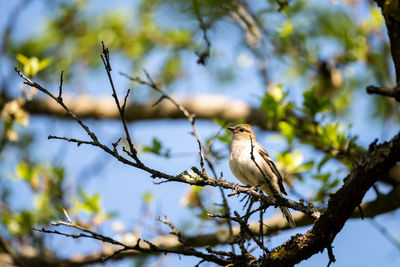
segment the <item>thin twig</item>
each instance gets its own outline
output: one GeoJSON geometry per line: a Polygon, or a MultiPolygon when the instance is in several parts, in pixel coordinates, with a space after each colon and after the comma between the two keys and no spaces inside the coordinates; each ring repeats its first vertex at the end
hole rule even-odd
{"type": "Polygon", "coordinates": [[[92,141],[87,141],[75,139],[73,138],[61,137],[49,135],[48,138],[49,139],[55,139],[64,140],[68,142],[77,143],[77,146],[81,146],[79,145],[84,144],[92,145],[96,146],[96,143],[92,141]]]}
{"type": "Polygon", "coordinates": [[[258,246],[266,252],[268,253],[269,251],[257,237],[257,235],[256,237],[250,229],[249,229],[247,220],[243,220],[238,213],[238,212],[235,211],[234,213],[236,217],[238,222],[239,222],[241,229],[249,235],[258,246]]]}
{"type": "Polygon", "coordinates": [[[96,135],[91,131],[90,130],[87,125],[76,116],[64,103],[62,99],[59,99],[47,90],[40,85],[33,81],[25,75],[17,68],[15,68],[15,70],[18,74],[21,77],[25,80],[24,84],[26,84],[32,87],[36,88],[49,96],[57,102],[67,113],[70,116],[82,127],[91,138],[94,142],[99,143],[99,142],[96,135]]]}
{"type": "Polygon", "coordinates": [[[126,74],[122,72],[119,73],[125,77],[140,84],[146,85],[153,89],[161,94],[160,98],[155,102],[155,106],[156,105],[166,98],[168,100],[175,105],[177,109],[181,111],[191,124],[192,128],[192,134],[197,140],[199,146],[200,164],[202,171],[203,176],[208,177],[205,167],[204,162],[204,156],[202,151],[204,146],[201,141],[196,129],[195,120],[195,114],[190,113],[186,108],[181,105],[161,89],[154,81],[148,72],[144,69],[145,74],[148,81],[143,80],[138,77],[133,77],[126,74]]]}
{"type": "Polygon", "coordinates": [[[331,263],[337,262],[336,261],[335,257],[333,253],[333,248],[331,244],[330,243],[327,247],[327,249],[329,260],[327,267],[330,267],[331,263]]]}
{"type": "Polygon", "coordinates": [[[205,66],[207,63],[209,56],[210,58],[211,43],[209,40],[207,33],[207,29],[209,26],[205,23],[200,11],[200,8],[198,0],[196,0],[192,3],[194,3],[194,9],[196,16],[197,19],[199,23],[200,29],[202,30],[203,34],[203,38],[206,44],[206,47],[204,51],[200,53],[201,52],[196,53],[198,57],[197,63],[205,66]]]}
{"type": "Polygon", "coordinates": [[[188,248],[180,249],[181,250],[164,249],[157,246],[150,241],[138,239],[135,246],[127,245],[110,237],[100,234],[78,225],[76,223],[72,222],[57,221],[52,223],[53,226],[65,226],[73,228],[82,232],[78,234],[71,234],[62,232],[55,230],[50,230],[43,228],[31,228],[35,231],[59,235],[75,238],[86,238],[98,240],[102,242],[107,243],[114,245],[122,246],[122,249],[120,249],[108,256],[103,258],[105,260],[109,258],[113,257],[120,253],[124,251],[133,250],[139,251],[143,253],[171,253],[181,255],[188,255],[198,257],[207,261],[216,263],[220,265],[227,265],[233,262],[229,259],[223,259],[222,257],[210,254],[206,254],[196,250],[188,248]],[[141,241],[145,242],[150,248],[141,247],[140,242],[141,241]]]}
{"type": "Polygon", "coordinates": [[[129,132],[126,121],[124,117],[125,102],[130,90],[128,90],[128,92],[125,97],[124,105],[121,107],[116,91],[113,80],[111,74],[111,66],[109,56],[109,51],[107,47],[105,46],[103,42],[102,41],[103,53],[101,56],[109,81],[110,84],[112,89],[112,95],[115,101],[118,110],[120,114],[120,118],[124,129],[127,141],[129,146],[129,150],[133,159],[134,159],[137,164],[142,164],[138,157],[137,156],[137,151],[134,147],[129,132]]]}
{"type": "MultiPolygon", "coordinates": [[[[89,144],[98,147],[118,160],[123,163],[140,169],[145,171],[151,175],[151,178],[161,178],[170,181],[174,181],[194,185],[203,186],[207,185],[216,187],[220,187],[233,190],[236,193],[241,193],[253,196],[262,203],[269,205],[276,205],[278,204],[277,200],[270,197],[265,196],[254,191],[250,191],[245,188],[241,187],[235,183],[228,182],[221,179],[206,176],[201,179],[186,175],[184,172],[175,176],[167,174],[149,167],[141,163],[133,162],[126,158],[118,154],[114,148],[110,148],[99,141],[97,137],[82,120],[77,117],[66,105],[63,101],[59,99],[49,91],[23,74],[19,69],[15,68],[16,72],[24,79],[24,83],[35,88],[49,96],[63,108],[85,131],[94,142],[72,139],[74,138],[69,138],[70,142],[89,144]]],[[[320,213],[316,208],[306,206],[302,203],[299,203],[289,199],[281,198],[279,201],[279,205],[285,206],[302,212],[314,218],[318,218],[320,213]]],[[[183,107],[178,104],[173,99],[166,96],[171,101],[186,115],[188,116],[188,119],[193,121],[193,116],[183,107]]],[[[159,91],[159,89],[150,78],[150,83],[137,78],[133,78],[126,75],[127,77],[140,83],[146,84],[159,91]]],[[[68,141],[68,138],[57,138],[62,139],[68,141]]],[[[124,151],[128,152],[123,148],[124,151]]]]}
{"type": "Polygon", "coordinates": [[[118,153],[117,148],[118,145],[122,138],[118,138],[118,140],[114,143],[112,143],[112,145],[114,153],[118,154],[116,153],[118,153]]]}
{"type": "MultiPolygon", "coordinates": [[[[205,155],[205,159],[215,178],[216,176],[217,178],[217,174],[213,164],[210,157],[209,153],[211,149],[212,144],[216,138],[220,135],[221,131],[225,129],[227,123],[225,123],[216,133],[215,135],[211,137],[206,146],[203,150],[205,155]]],[[[223,190],[220,186],[219,188],[223,203],[222,204],[222,205],[224,209],[224,213],[227,217],[226,222],[228,225],[228,227],[230,239],[232,239],[233,236],[232,223],[230,219],[230,214],[231,214],[229,205],[228,204],[227,199],[223,190]]],[[[234,244],[231,244],[232,253],[235,253],[235,248],[234,244]]],[[[222,177],[222,172],[221,175],[222,177]]]]}
{"type": "Polygon", "coordinates": [[[66,209],[63,208],[63,212],[67,219],[69,223],[73,223],[73,222],[67,212],[66,209]]]}
{"type": "Polygon", "coordinates": [[[179,242],[180,242],[187,247],[185,248],[191,248],[193,249],[188,243],[185,239],[182,234],[168,218],[164,213],[165,220],[159,217],[157,220],[167,225],[171,228],[172,231],[170,233],[178,237],[179,242]]]}
{"type": "Polygon", "coordinates": [[[124,99],[124,100],[121,110],[122,108],[122,114],[124,115],[126,105],[128,96],[129,96],[130,90],[131,89],[128,89],[124,99]]]}
{"type": "Polygon", "coordinates": [[[63,78],[63,71],[61,71],[60,80],[59,90],[59,94],[57,98],[61,101],[63,100],[62,98],[62,94],[63,78]]]}

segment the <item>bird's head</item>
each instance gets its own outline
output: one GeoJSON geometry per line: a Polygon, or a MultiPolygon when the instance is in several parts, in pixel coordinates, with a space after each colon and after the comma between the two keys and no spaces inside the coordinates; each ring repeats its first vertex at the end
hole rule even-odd
{"type": "Polygon", "coordinates": [[[233,140],[249,140],[250,138],[250,136],[255,143],[255,135],[252,126],[248,124],[239,124],[233,127],[228,127],[227,129],[231,131],[233,136],[233,140]]]}

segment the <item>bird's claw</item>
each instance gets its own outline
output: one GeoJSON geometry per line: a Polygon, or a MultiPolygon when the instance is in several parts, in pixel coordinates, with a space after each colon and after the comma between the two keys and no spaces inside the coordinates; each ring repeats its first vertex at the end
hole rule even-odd
{"type": "Polygon", "coordinates": [[[247,192],[253,191],[258,188],[254,186],[246,189],[244,190],[247,192]]]}

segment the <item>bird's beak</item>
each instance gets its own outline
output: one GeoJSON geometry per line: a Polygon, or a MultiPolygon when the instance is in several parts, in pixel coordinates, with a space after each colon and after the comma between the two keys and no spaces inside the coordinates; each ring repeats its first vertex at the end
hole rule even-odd
{"type": "Polygon", "coordinates": [[[234,131],[234,127],[228,127],[227,129],[232,132],[234,131]]]}

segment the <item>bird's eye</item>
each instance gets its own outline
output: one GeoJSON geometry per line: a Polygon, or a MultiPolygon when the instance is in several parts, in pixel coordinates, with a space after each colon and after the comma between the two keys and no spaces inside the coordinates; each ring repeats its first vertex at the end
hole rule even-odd
{"type": "Polygon", "coordinates": [[[244,132],[244,129],[242,128],[238,131],[243,132],[244,132]]]}

